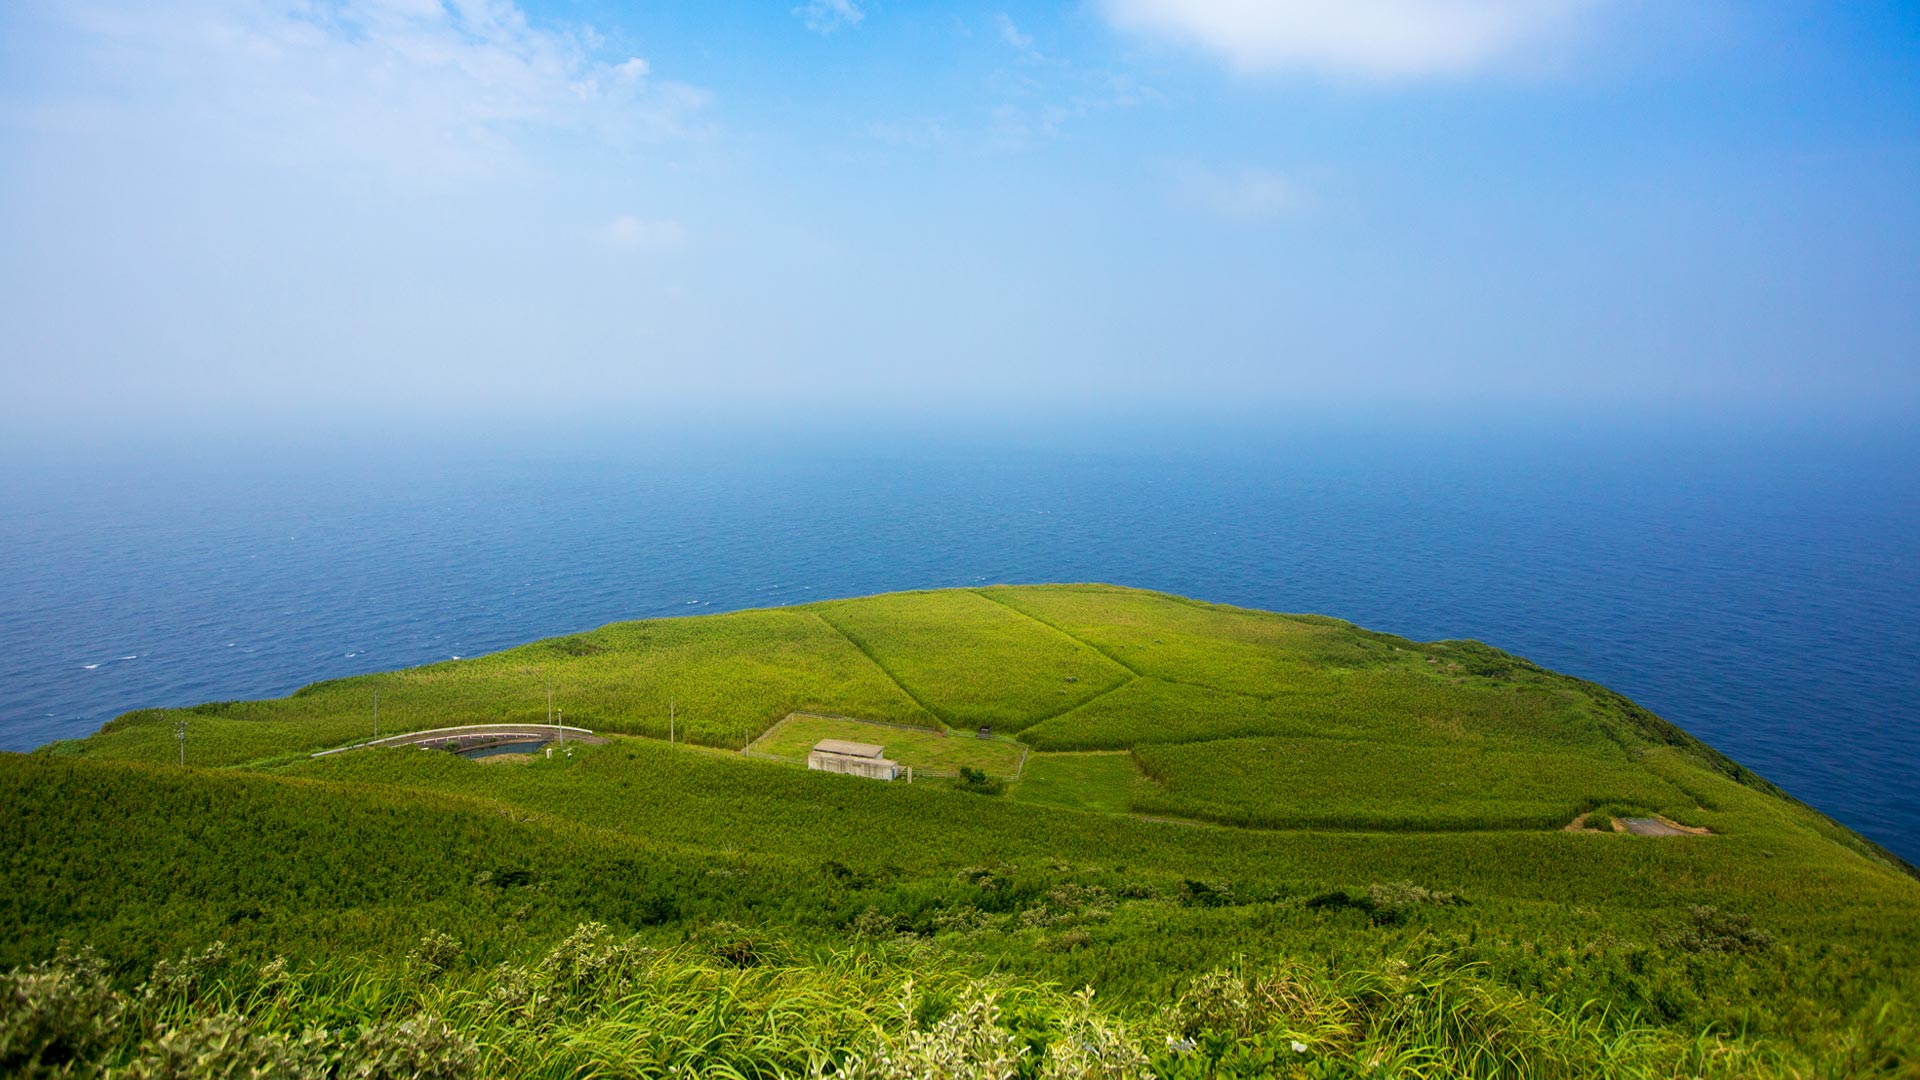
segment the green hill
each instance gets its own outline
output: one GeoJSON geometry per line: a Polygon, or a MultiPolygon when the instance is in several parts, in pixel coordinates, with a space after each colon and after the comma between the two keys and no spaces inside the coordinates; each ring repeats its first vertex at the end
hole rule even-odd
{"type": "Polygon", "coordinates": [[[1474,642],[1416,643],[1321,617],[1272,614],[1087,584],[910,593],[735,614],[624,623],[478,658],[314,685],[283,699],[129,713],[90,737],[0,759],[0,969],[0,1073],[111,1065],[137,1075],[514,1075],[1180,1076],[1349,1075],[1907,1075],[1920,1068],[1920,886],[1906,866],[1621,696],[1474,642]],[[545,722],[548,680],[567,721],[613,738],[549,757],[486,762],[410,747],[309,754],[370,739],[376,691],[382,735],[464,724],[545,722]],[[917,772],[912,785],[806,771],[797,759],[825,736],[865,738],[917,772]],[[1630,818],[1671,836],[1614,831],[1630,818]]]}

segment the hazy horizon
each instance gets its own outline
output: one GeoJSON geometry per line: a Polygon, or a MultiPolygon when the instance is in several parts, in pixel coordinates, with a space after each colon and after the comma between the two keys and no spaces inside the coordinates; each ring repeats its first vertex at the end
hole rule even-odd
{"type": "Polygon", "coordinates": [[[16,446],[145,431],[157,442],[216,429],[550,426],[835,416],[848,426],[1157,415],[1179,422],[1346,413],[1454,423],[1534,413],[1701,416],[1755,424],[1898,422],[1920,405],[1920,98],[1920,16],[1900,6],[1595,0],[1428,0],[1360,5],[1163,0],[941,5],[852,0],[635,9],[601,0],[27,1],[0,9],[0,344],[9,390],[1,416],[16,446]]]}

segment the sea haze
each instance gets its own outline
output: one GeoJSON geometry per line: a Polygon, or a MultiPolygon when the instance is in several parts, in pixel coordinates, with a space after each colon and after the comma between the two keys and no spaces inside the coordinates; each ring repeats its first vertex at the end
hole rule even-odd
{"type": "Polygon", "coordinates": [[[1761,439],[1663,433],[1430,437],[1330,432],[1310,439],[1217,435],[1203,448],[1150,449],[1110,433],[1073,447],[797,438],[733,451],[408,454],[397,460],[296,458],[10,469],[0,500],[0,746],[20,750],[87,733],[129,708],[284,694],[311,681],[471,655],[620,619],[706,613],[892,590],[1005,582],[1110,581],[1278,611],[1322,612],[1418,639],[1473,637],[1618,689],[1912,861],[1920,858],[1920,444],[1912,440],[1761,439]]]}

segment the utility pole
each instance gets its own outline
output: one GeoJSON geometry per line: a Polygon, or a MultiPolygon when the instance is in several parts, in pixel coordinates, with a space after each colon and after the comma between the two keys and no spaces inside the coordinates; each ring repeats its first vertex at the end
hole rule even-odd
{"type": "Polygon", "coordinates": [[[175,732],[179,745],[179,763],[184,768],[185,762],[186,720],[182,717],[176,721],[175,732]]]}

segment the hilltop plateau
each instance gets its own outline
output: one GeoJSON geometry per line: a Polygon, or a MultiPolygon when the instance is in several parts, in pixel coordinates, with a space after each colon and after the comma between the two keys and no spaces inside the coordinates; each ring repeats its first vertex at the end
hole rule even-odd
{"type": "Polygon", "coordinates": [[[1416,642],[1319,616],[1273,614],[1102,584],[912,592],[719,615],[622,623],[469,659],[312,685],[279,699],[132,711],[88,737],[0,758],[0,970],[0,1071],[23,1075],[548,1076],[1249,1076],[1914,1075],[1920,1064],[1920,884],[1908,866],[1621,695],[1473,641],[1416,642]],[[448,727],[565,724],[600,737],[480,759],[414,746],[373,746],[376,695],[381,738],[448,727]],[[911,784],[808,771],[806,749],[823,737],[873,742],[915,773],[911,784]]]}

